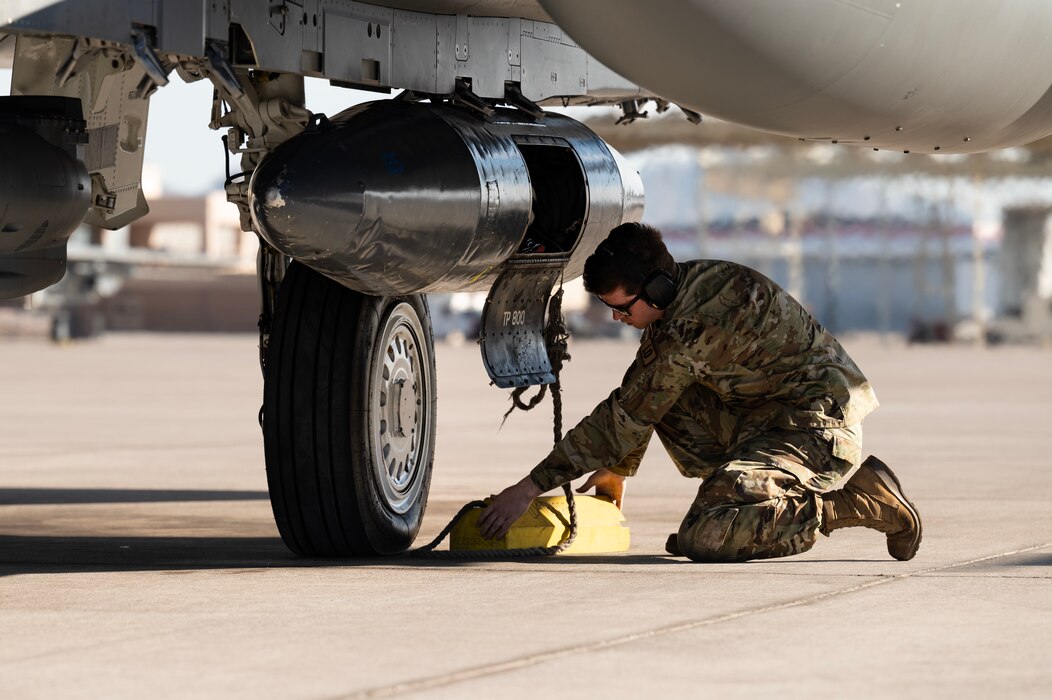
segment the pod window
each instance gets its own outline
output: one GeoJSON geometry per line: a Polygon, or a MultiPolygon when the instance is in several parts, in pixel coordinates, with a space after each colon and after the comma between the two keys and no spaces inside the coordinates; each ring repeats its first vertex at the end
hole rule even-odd
{"type": "Polygon", "coordinates": [[[527,166],[532,189],[532,219],[519,250],[519,254],[554,254],[570,252],[578,240],[585,222],[587,207],[586,184],[580,163],[572,148],[554,145],[518,144],[527,166]]]}

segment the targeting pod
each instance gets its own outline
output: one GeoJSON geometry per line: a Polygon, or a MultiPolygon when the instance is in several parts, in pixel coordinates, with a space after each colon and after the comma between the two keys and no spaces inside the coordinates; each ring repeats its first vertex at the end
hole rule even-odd
{"type": "Polygon", "coordinates": [[[615,225],[641,218],[644,192],[637,173],[601,139],[577,121],[551,112],[535,118],[514,109],[497,109],[489,116],[450,106],[387,100],[358,106],[315,124],[279,146],[256,167],[250,183],[251,214],[257,231],[276,248],[354,290],[373,295],[486,289],[511,260],[545,259],[555,266],[569,279],[582,273],[585,258],[615,225]]]}

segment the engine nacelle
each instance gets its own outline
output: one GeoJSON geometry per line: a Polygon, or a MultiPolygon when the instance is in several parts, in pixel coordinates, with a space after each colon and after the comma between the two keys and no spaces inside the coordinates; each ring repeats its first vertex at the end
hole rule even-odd
{"type": "Polygon", "coordinates": [[[506,260],[522,255],[564,258],[567,279],[582,273],[584,260],[613,227],[640,218],[644,202],[641,180],[620,155],[578,121],[550,112],[537,119],[517,110],[498,109],[489,118],[455,107],[388,100],[360,105],[314,125],[279,146],[256,167],[250,185],[251,211],[256,230],[279,250],[354,290],[372,294],[478,290],[490,285],[506,260]]]}
{"type": "Polygon", "coordinates": [[[90,180],[82,160],[83,145],[87,140],[79,99],[60,97],[19,96],[0,98],[0,298],[16,298],[42,289],[60,280],[66,271],[66,245],[69,237],[82,221],[90,204],[90,180]]]}

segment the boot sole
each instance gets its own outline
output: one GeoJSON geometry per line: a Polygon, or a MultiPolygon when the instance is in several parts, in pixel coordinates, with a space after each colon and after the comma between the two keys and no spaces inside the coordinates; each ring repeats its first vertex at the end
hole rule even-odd
{"type": "Polygon", "coordinates": [[[904,556],[895,558],[904,561],[912,559],[919,549],[922,537],[922,523],[920,515],[916,508],[906,497],[898,478],[888,466],[874,457],[870,457],[876,464],[873,472],[895,496],[899,501],[903,503],[912,515],[916,523],[916,532],[904,556]]]}
{"type": "Polygon", "coordinates": [[[665,546],[665,551],[672,556],[683,556],[682,552],[678,545],[678,537],[677,533],[672,533],[667,538],[665,546]]]}

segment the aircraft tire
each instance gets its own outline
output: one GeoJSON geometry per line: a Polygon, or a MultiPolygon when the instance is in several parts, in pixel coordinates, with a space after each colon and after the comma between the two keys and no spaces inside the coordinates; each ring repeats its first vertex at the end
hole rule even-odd
{"type": "Polygon", "coordinates": [[[436,405],[434,346],[428,308],[423,295],[374,297],[355,292],[302,265],[293,262],[282,281],[266,358],[262,422],[269,493],[279,532],[287,546],[301,556],[367,556],[401,552],[411,545],[419,530],[429,490],[434,449],[436,405]]]}

